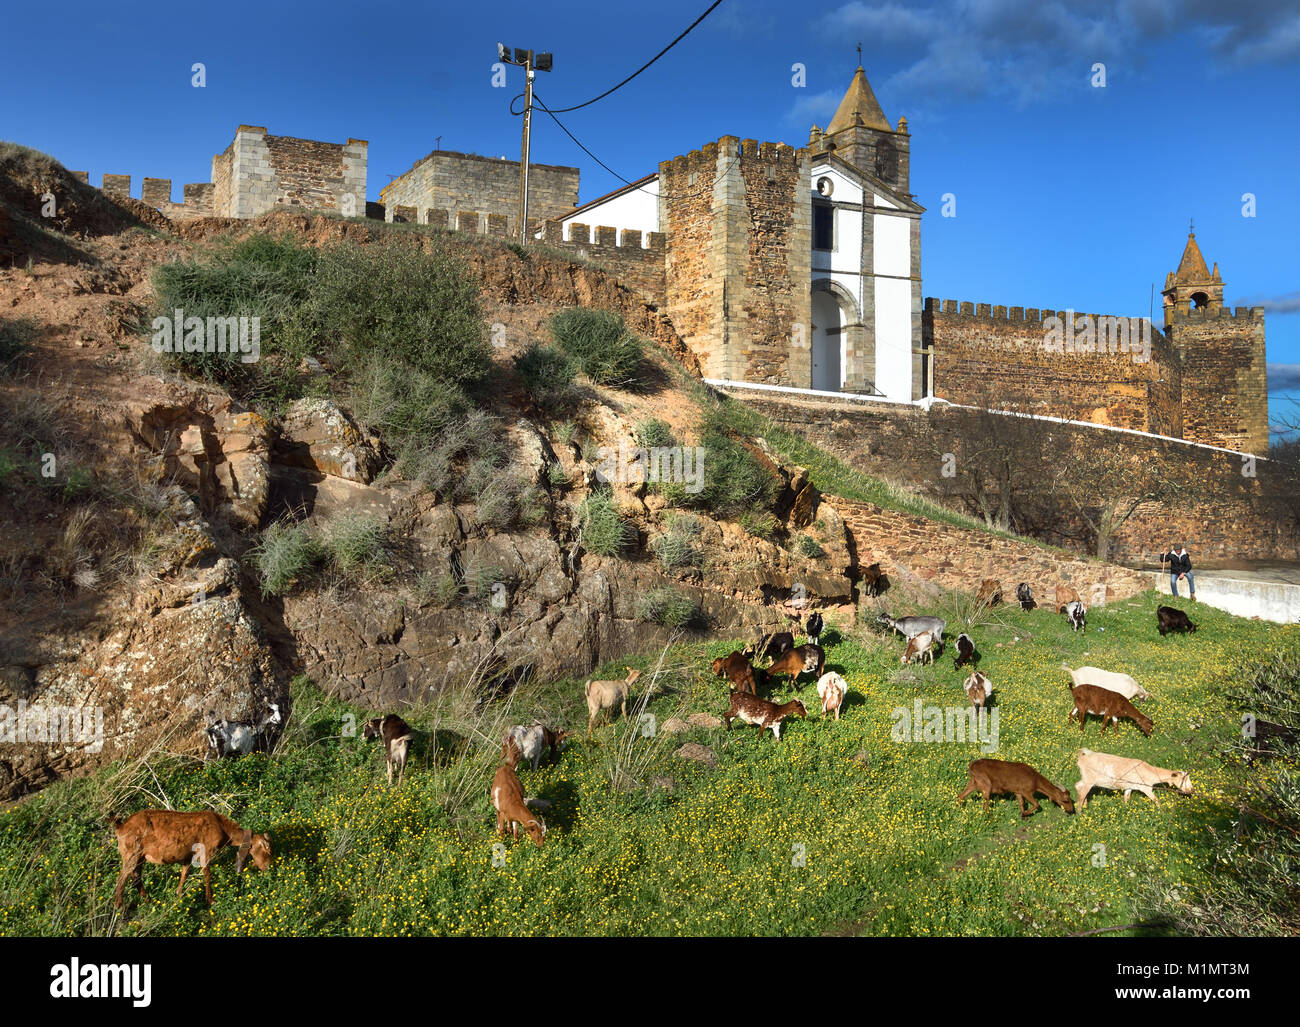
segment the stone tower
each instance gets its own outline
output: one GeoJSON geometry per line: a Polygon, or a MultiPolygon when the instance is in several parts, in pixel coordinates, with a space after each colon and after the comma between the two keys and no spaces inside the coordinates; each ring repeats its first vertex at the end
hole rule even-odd
{"type": "Polygon", "coordinates": [[[1181,401],[1184,439],[1266,456],[1269,446],[1264,311],[1262,307],[1228,309],[1223,306],[1223,284],[1217,264],[1209,271],[1191,230],[1177,270],[1168,274],[1163,292],[1166,333],[1182,364],[1181,401]]]}
{"type": "Polygon", "coordinates": [[[897,130],[891,127],[871,88],[863,68],[859,66],[835,114],[824,132],[814,127],[809,143],[810,150],[815,153],[833,152],[858,168],[872,175],[898,193],[910,197],[909,180],[910,139],[905,118],[900,118],[897,130]]]}

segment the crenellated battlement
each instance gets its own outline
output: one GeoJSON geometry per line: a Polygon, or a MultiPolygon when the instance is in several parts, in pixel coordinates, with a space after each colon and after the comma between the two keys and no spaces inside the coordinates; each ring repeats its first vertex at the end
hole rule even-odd
{"type": "Polygon", "coordinates": [[[1116,318],[1123,317],[1127,320],[1146,321],[1148,318],[1132,318],[1122,315],[1038,308],[1026,308],[948,299],[926,298],[923,303],[925,312],[946,317],[952,316],[992,322],[1016,324],[1039,324],[1054,317],[1064,322],[1072,313],[1076,324],[1083,318],[1089,318],[1096,322],[1103,318],[1116,318]]]}
{"type": "Polygon", "coordinates": [[[1203,322],[1217,320],[1228,320],[1263,321],[1266,309],[1262,306],[1238,306],[1233,309],[1216,306],[1183,310],[1173,307],[1164,307],[1166,323],[1176,321],[1203,322]]]}
{"type": "MultiPolygon", "coordinates": [[[[759,163],[795,171],[808,153],[806,148],[796,148],[782,142],[763,142],[727,135],[688,153],[660,163],[659,168],[661,179],[676,178],[707,170],[711,174],[715,173],[719,158],[730,159],[747,166],[759,163]]],[[[671,198],[672,188],[665,188],[665,192],[671,198]]]]}

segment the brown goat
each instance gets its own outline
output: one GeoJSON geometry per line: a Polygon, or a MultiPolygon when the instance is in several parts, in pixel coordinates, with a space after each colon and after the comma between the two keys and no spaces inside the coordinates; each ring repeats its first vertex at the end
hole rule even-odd
{"type": "Polygon", "coordinates": [[[983,579],[977,593],[976,600],[982,606],[987,606],[991,607],[1000,604],[1003,600],[1002,586],[1000,581],[993,578],[983,579]]]}
{"type": "Polygon", "coordinates": [[[1058,584],[1055,589],[1056,607],[1056,613],[1060,614],[1066,605],[1071,602],[1081,602],[1080,598],[1075,590],[1068,586],[1058,584]]]}
{"type": "Polygon", "coordinates": [[[1083,731],[1088,713],[1103,717],[1102,734],[1110,723],[1117,725],[1120,718],[1132,720],[1145,736],[1149,737],[1154,723],[1121,694],[1095,685],[1075,685],[1071,683],[1073,707],[1066,721],[1078,715],[1081,731],[1083,731]]]}
{"type": "Polygon", "coordinates": [[[757,685],[754,669],[747,658],[739,651],[734,651],[727,656],[714,659],[711,664],[714,676],[725,676],[739,691],[757,694],[757,685]]]}
{"type": "Polygon", "coordinates": [[[821,646],[810,644],[806,644],[790,650],[777,657],[765,672],[769,678],[784,674],[790,676],[792,684],[798,688],[798,677],[804,673],[814,673],[818,679],[822,675],[825,656],[821,646]]]}
{"type": "Polygon", "coordinates": [[[528,808],[516,769],[521,756],[521,750],[513,738],[507,737],[503,743],[502,752],[502,765],[497,768],[489,794],[497,813],[497,837],[503,837],[508,825],[514,839],[518,840],[521,826],[536,845],[541,848],[546,832],[546,826],[543,820],[528,808]]]}
{"type": "Polygon", "coordinates": [[[382,718],[372,718],[365,723],[363,730],[363,738],[370,739],[377,737],[382,738],[385,747],[388,785],[392,786],[394,767],[398,769],[398,785],[402,782],[410,743],[414,734],[413,729],[397,714],[389,714],[382,718]]]}
{"type": "Polygon", "coordinates": [[[1076,811],[1068,791],[1053,784],[1028,764],[984,758],[973,761],[969,766],[969,780],[956,801],[963,802],[972,792],[982,792],[984,796],[984,811],[988,811],[992,794],[1014,794],[1019,799],[1022,819],[1030,815],[1025,802],[1032,804],[1034,813],[1041,809],[1035,795],[1043,794],[1071,815],[1076,811]]]}
{"type": "Polygon", "coordinates": [[[780,705],[770,701],[733,690],[730,694],[730,707],[723,717],[728,732],[732,721],[737,717],[746,723],[759,726],[761,734],[770,727],[776,737],[779,741],[781,721],[788,716],[796,716],[806,719],[806,709],[802,701],[796,699],[780,705]]]}
{"type": "Polygon", "coordinates": [[[134,876],[140,897],[144,899],[143,866],[144,861],[156,864],[183,864],[177,895],[181,894],[191,862],[202,868],[207,904],[212,904],[209,864],[218,851],[226,846],[237,845],[236,872],[242,872],[250,854],[257,869],[266,869],[272,862],[271,844],[266,834],[257,834],[212,811],[187,812],[148,809],[137,812],[123,821],[111,820],[122,861],[122,869],[115,889],[115,905],[120,908],[123,902],[123,889],[127,881],[134,876]]]}

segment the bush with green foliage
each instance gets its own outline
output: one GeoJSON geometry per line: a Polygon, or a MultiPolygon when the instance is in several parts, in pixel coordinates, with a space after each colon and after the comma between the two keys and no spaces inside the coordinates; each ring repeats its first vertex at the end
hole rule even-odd
{"type": "Polygon", "coordinates": [[[572,360],[559,349],[534,342],[520,355],[514,358],[515,368],[531,400],[539,407],[545,410],[560,410],[572,396],[577,370],[572,360]]]}
{"type": "Polygon", "coordinates": [[[589,551],[597,555],[607,557],[617,556],[632,543],[636,531],[621,515],[615,507],[611,493],[606,490],[594,491],[582,504],[579,513],[581,527],[580,535],[583,546],[589,551]]]}
{"type": "Polygon", "coordinates": [[[799,554],[809,559],[819,559],[826,555],[824,550],[819,543],[808,534],[804,533],[799,536],[797,543],[797,547],[799,554]]]}
{"type": "Polygon", "coordinates": [[[333,566],[345,574],[387,562],[385,527],[376,517],[359,513],[349,513],[337,517],[327,526],[323,540],[323,548],[333,566]]]}
{"type": "Polygon", "coordinates": [[[305,524],[280,521],[267,526],[260,541],[250,552],[260,577],[263,596],[283,595],[299,580],[315,570],[323,555],[322,547],[305,524]]]}
{"type": "Polygon", "coordinates": [[[778,492],[778,482],[758,461],[750,451],[728,434],[725,421],[714,411],[707,414],[699,429],[699,455],[697,468],[700,486],[697,492],[689,492],[683,482],[660,483],[659,490],[673,505],[709,511],[716,516],[734,518],[747,514],[760,517],[768,512],[778,492]]]}
{"type": "Polygon", "coordinates": [[[594,383],[617,387],[626,387],[634,382],[637,369],[644,355],[642,342],[637,335],[626,328],[621,315],[610,311],[576,307],[557,312],[551,319],[551,330],[558,346],[576,362],[580,370],[594,383]]]}
{"type": "Polygon", "coordinates": [[[747,511],[741,514],[739,520],[741,527],[751,535],[769,542],[773,541],[779,526],[777,519],[770,513],[755,514],[747,511]]]}
{"type": "Polygon", "coordinates": [[[648,449],[676,447],[678,444],[671,427],[667,422],[656,418],[649,418],[638,423],[634,426],[633,437],[638,446],[648,449]]]}
{"type": "Polygon", "coordinates": [[[653,541],[651,547],[664,570],[671,571],[684,567],[695,565],[700,558],[692,542],[699,534],[699,523],[692,515],[670,515],[667,520],[667,530],[653,541]]]}
{"type": "Polygon", "coordinates": [[[689,597],[671,588],[665,587],[648,591],[637,598],[636,615],[639,620],[658,623],[673,628],[686,627],[699,620],[701,612],[697,604],[689,597]]]}

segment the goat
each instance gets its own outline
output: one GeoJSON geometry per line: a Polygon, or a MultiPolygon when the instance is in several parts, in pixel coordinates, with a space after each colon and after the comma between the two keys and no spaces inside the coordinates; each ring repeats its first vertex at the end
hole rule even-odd
{"type": "Polygon", "coordinates": [[[922,663],[933,663],[933,651],[934,639],[932,633],[928,631],[923,631],[909,638],[904,654],[900,662],[905,665],[918,659],[922,663]]]}
{"type": "Polygon", "coordinates": [[[378,737],[382,738],[385,748],[388,784],[392,786],[394,766],[398,771],[398,781],[399,787],[402,781],[410,743],[414,735],[413,729],[401,718],[395,714],[389,714],[381,718],[372,718],[365,723],[363,730],[363,738],[368,740],[378,737]]]}
{"type": "Polygon", "coordinates": [[[1069,814],[1074,814],[1074,804],[1066,790],[1053,784],[1028,764],[985,758],[973,761],[969,766],[969,781],[956,800],[962,803],[972,792],[982,792],[984,796],[984,811],[988,812],[992,794],[1012,793],[1019,799],[1022,819],[1030,815],[1026,807],[1026,799],[1033,807],[1033,811],[1038,812],[1040,807],[1035,794],[1043,794],[1069,814]]]}
{"type": "Polygon", "coordinates": [[[1074,631],[1081,631],[1085,629],[1086,625],[1086,608],[1082,602],[1076,600],[1067,604],[1064,608],[1064,612],[1070,624],[1074,631]]]}
{"type": "Polygon", "coordinates": [[[511,830],[513,838],[518,841],[520,826],[537,847],[542,847],[546,831],[545,821],[528,807],[516,769],[522,754],[518,744],[510,736],[503,741],[502,754],[503,763],[496,770],[490,792],[492,803],[497,812],[497,837],[503,837],[507,828],[511,830]]]}
{"type": "Polygon", "coordinates": [[[886,578],[878,561],[860,571],[860,583],[867,595],[872,596],[878,596],[883,590],[886,578]]]}
{"type": "Polygon", "coordinates": [[[1032,592],[1027,583],[1022,582],[1017,585],[1016,592],[1016,596],[1023,610],[1027,611],[1036,608],[1036,603],[1033,598],[1032,592]]]}
{"type": "Polygon", "coordinates": [[[715,676],[724,676],[741,691],[747,691],[751,694],[757,694],[757,682],[755,671],[748,658],[740,651],[733,651],[730,655],[712,660],[711,666],[715,676]]]}
{"type": "Polygon", "coordinates": [[[896,619],[889,617],[887,613],[882,613],[879,618],[880,622],[910,639],[923,631],[929,631],[937,642],[942,645],[943,634],[946,628],[946,621],[938,617],[909,616],[896,619]]]}
{"type": "Polygon", "coordinates": [[[841,675],[835,672],[828,672],[820,677],[816,684],[816,689],[822,703],[821,711],[823,716],[828,715],[833,709],[837,722],[840,715],[840,710],[847,691],[847,683],[841,675]]]}
{"type": "Polygon", "coordinates": [[[543,749],[549,746],[551,762],[555,761],[557,753],[565,747],[570,734],[566,730],[554,731],[539,722],[526,726],[514,726],[505,737],[513,739],[520,750],[523,758],[530,761],[534,771],[538,770],[543,749]]]}
{"type": "MultiPolygon", "coordinates": [[[[268,703],[269,711],[258,723],[234,722],[218,718],[213,710],[207,714],[205,731],[210,749],[219,759],[231,755],[246,755],[257,749],[265,750],[267,746],[268,728],[280,724],[282,720],[278,704],[268,703]]],[[[210,753],[205,752],[205,761],[210,753]]]]}
{"type": "Polygon", "coordinates": [[[628,668],[628,677],[622,681],[587,680],[584,689],[589,715],[588,733],[593,730],[596,718],[603,709],[611,710],[616,706],[620,706],[623,717],[627,715],[626,704],[630,688],[640,675],[641,671],[628,668]]]}
{"type": "Polygon", "coordinates": [[[976,711],[977,715],[982,709],[985,703],[991,696],[993,689],[989,678],[981,672],[974,671],[965,679],[964,688],[976,711]]]}
{"type": "Polygon", "coordinates": [[[1001,582],[996,579],[990,578],[983,580],[977,593],[976,600],[982,606],[995,606],[1002,602],[1003,598],[1001,582]]]}
{"type": "Polygon", "coordinates": [[[257,834],[212,811],[185,812],[154,809],[146,809],[133,814],[124,821],[110,820],[122,860],[122,869],[115,889],[115,907],[122,908],[123,888],[128,880],[134,876],[140,898],[146,898],[143,882],[143,863],[166,864],[183,863],[177,894],[181,894],[191,863],[202,868],[207,904],[212,904],[209,864],[218,851],[226,846],[237,845],[236,872],[242,872],[250,855],[257,869],[267,869],[273,860],[269,838],[264,834],[257,834]]]}
{"type": "Polygon", "coordinates": [[[824,621],[822,615],[818,612],[814,612],[808,619],[805,626],[807,637],[812,644],[819,644],[821,635],[824,628],[824,621]]]}
{"type": "Polygon", "coordinates": [[[1132,791],[1140,791],[1159,806],[1159,802],[1154,792],[1154,786],[1161,783],[1173,786],[1181,794],[1192,795],[1192,785],[1187,771],[1173,771],[1155,767],[1140,760],[1081,749],[1078,756],[1081,779],[1075,786],[1081,808],[1086,808],[1089,792],[1096,788],[1123,790],[1126,803],[1132,791]]]}
{"type": "Polygon", "coordinates": [[[759,726],[761,734],[770,727],[774,735],[779,741],[781,721],[790,715],[806,719],[806,709],[802,701],[795,699],[780,705],[771,701],[732,690],[730,694],[730,706],[727,712],[723,714],[726,728],[729,732],[732,720],[738,717],[746,723],[759,726]]]}
{"type": "Polygon", "coordinates": [[[1157,608],[1158,626],[1159,633],[1163,637],[1169,632],[1180,632],[1195,633],[1197,629],[1196,624],[1192,623],[1184,612],[1172,607],[1162,605],[1157,608]]]}
{"type": "Polygon", "coordinates": [[[1072,669],[1063,661],[1060,668],[1067,672],[1075,685],[1095,685],[1116,692],[1130,700],[1137,698],[1147,700],[1152,696],[1129,675],[1117,672],[1112,672],[1089,666],[1072,669]]]}
{"type": "Polygon", "coordinates": [[[813,644],[805,644],[782,654],[767,668],[766,673],[769,679],[779,675],[788,675],[793,685],[799,689],[798,678],[802,673],[815,673],[820,679],[824,666],[824,651],[820,646],[813,644]]]}
{"type": "Polygon", "coordinates": [[[1131,719],[1143,734],[1149,738],[1153,727],[1153,721],[1134,706],[1122,694],[1094,685],[1076,685],[1070,684],[1073,700],[1073,708],[1066,721],[1077,715],[1079,719],[1080,729],[1084,730],[1087,715],[1091,713],[1103,717],[1102,731],[1103,735],[1108,723],[1112,723],[1117,727],[1120,718],[1131,719]]]}
{"type": "Polygon", "coordinates": [[[743,654],[755,658],[759,657],[776,658],[794,648],[794,634],[786,630],[767,634],[757,643],[743,654]]]}
{"type": "Polygon", "coordinates": [[[956,642],[957,653],[955,657],[955,667],[959,668],[966,663],[978,663],[978,656],[973,642],[967,634],[963,633],[957,637],[956,642]]]}
{"type": "Polygon", "coordinates": [[[1056,613],[1060,614],[1066,605],[1071,602],[1079,602],[1080,598],[1075,590],[1068,586],[1058,584],[1055,589],[1056,607],[1056,613]]]}

